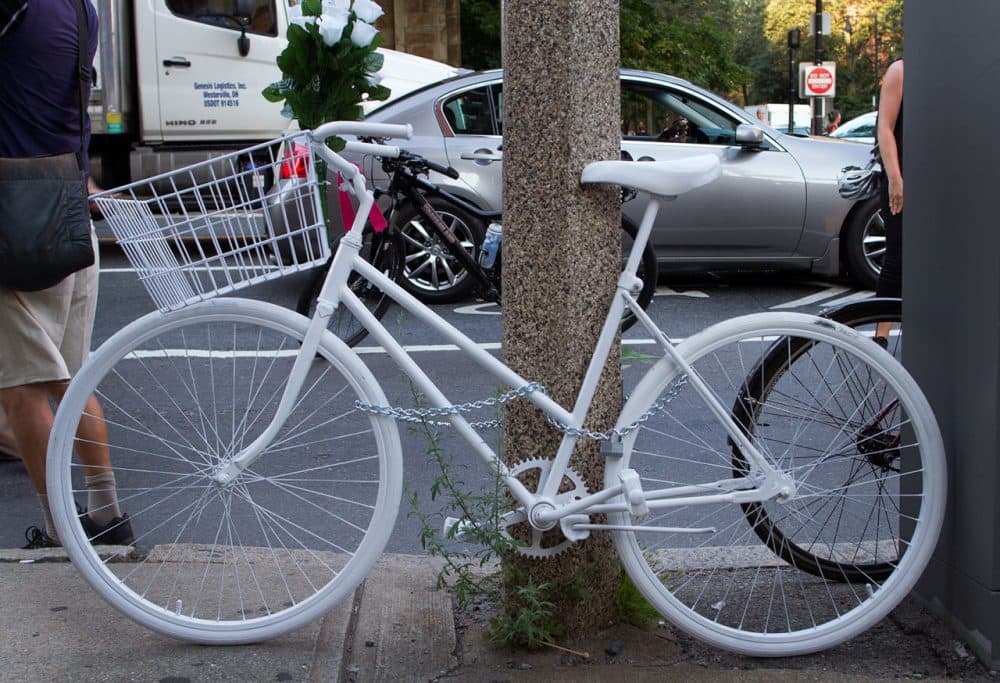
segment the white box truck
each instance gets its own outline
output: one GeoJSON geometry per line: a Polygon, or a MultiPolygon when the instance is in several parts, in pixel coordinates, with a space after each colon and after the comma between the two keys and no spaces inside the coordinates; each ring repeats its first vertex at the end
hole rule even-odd
{"type": "MultiPolygon", "coordinates": [[[[107,189],[279,136],[293,124],[281,115],[281,105],[267,102],[261,94],[263,88],[281,77],[275,60],[286,44],[288,0],[94,0],[101,21],[99,48],[95,63],[96,83],[90,99],[92,175],[98,184],[107,189]]],[[[442,63],[385,49],[384,82],[395,98],[422,85],[458,74],[461,70],[442,63]]]]}

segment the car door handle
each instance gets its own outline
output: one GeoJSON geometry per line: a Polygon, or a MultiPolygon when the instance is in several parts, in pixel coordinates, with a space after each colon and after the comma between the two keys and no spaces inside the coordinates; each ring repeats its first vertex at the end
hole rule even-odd
{"type": "Polygon", "coordinates": [[[469,153],[464,153],[460,155],[462,160],[469,160],[483,163],[487,163],[497,161],[502,161],[503,157],[502,154],[495,153],[489,150],[479,150],[469,153]]]}
{"type": "Polygon", "coordinates": [[[190,61],[185,58],[179,57],[171,57],[173,58],[164,59],[162,64],[166,67],[185,68],[189,68],[191,65],[190,61]]]}

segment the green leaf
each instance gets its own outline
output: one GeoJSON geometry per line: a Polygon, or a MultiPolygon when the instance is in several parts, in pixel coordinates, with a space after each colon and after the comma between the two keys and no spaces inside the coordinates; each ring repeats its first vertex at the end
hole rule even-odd
{"type": "Polygon", "coordinates": [[[268,102],[275,103],[279,102],[285,99],[285,95],[277,88],[277,83],[268,86],[262,91],[262,95],[268,102]]]}
{"type": "Polygon", "coordinates": [[[391,94],[391,90],[385,86],[377,85],[378,86],[370,87],[368,100],[373,100],[380,101],[388,99],[391,94]]]}
{"type": "Polygon", "coordinates": [[[364,68],[370,73],[378,72],[383,67],[384,61],[384,57],[381,53],[375,52],[370,52],[364,59],[364,68]]]}

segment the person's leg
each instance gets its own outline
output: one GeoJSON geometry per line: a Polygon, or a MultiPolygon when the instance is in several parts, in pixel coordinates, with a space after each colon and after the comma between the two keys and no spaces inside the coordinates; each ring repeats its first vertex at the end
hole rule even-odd
{"type": "Polygon", "coordinates": [[[49,394],[45,384],[37,383],[0,389],[0,403],[6,413],[16,440],[18,449],[35,490],[40,494],[46,494],[45,469],[45,460],[50,432],[54,416],[49,400],[49,394]]]}
{"type": "MultiPolygon", "coordinates": [[[[47,496],[45,462],[49,435],[53,420],[53,412],[49,402],[48,393],[45,384],[30,384],[0,389],[0,403],[8,417],[22,460],[38,496],[44,522],[44,532],[49,539],[29,537],[29,548],[33,543],[40,547],[58,544],[58,537],[49,508],[47,496]]],[[[34,530],[29,529],[29,535],[34,530]]]]}
{"type": "MultiPolygon", "coordinates": [[[[885,249],[882,266],[876,289],[876,296],[901,298],[902,264],[902,214],[891,214],[888,207],[887,183],[884,179],[880,191],[882,195],[880,209],[883,220],[885,232],[885,249]]],[[[880,322],[876,327],[875,337],[888,340],[892,326],[892,322],[880,322]]]]}
{"type": "MultiPolygon", "coordinates": [[[[118,505],[115,477],[111,462],[103,411],[95,396],[91,395],[88,399],[78,425],[74,447],[79,459],[84,465],[83,471],[88,494],[87,510],[89,518],[102,527],[122,515],[118,505]]],[[[64,382],[51,386],[53,397],[60,402],[68,386],[64,382]]]]}

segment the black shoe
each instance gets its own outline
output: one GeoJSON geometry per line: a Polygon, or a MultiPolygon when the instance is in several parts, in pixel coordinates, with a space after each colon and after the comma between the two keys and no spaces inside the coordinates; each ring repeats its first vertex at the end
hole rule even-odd
{"type": "Polygon", "coordinates": [[[883,336],[873,336],[873,341],[884,349],[888,350],[888,339],[883,336]]]}
{"type": "Polygon", "coordinates": [[[22,549],[40,549],[61,547],[61,544],[56,541],[49,536],[46,531],[35,526],[30,526],[25,532],[25,537],[28,542],[22,549]]]}
{"type": "Polygon", "coordinates": [[[85,511],[80,517],[80,522],[92,545],[131,545],[135,539],[128,515],[124,512],[121,517],[114,518],[101,527],[88,516],[85,511]]]}

